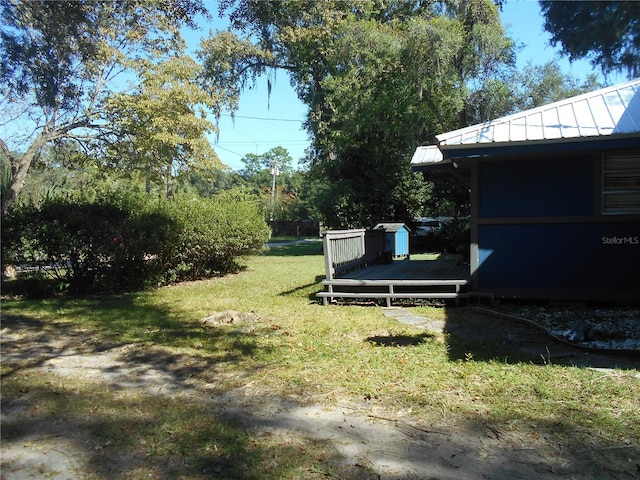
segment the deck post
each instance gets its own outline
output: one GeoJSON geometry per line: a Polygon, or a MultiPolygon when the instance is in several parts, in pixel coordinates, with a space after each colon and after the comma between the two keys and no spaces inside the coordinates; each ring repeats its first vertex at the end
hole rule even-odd
{"type": "Polygon", "coordinates": [[[334,276],[334,270],[332,258],[333,258],[332,244],[329,232],[326,232],[323,237],[323,248],[325,264],[325,272],[327,280],[333,280],[334,276]]]}
{"type": "Polygon", "coordinates": [[[326,280],[333,280],[341,270],[357,267],[366,261],[365,240],[365,229],[355,229],[353,230],[338,230],[325,232],[323,239],[323,247],[325,263],[326,280]]]}

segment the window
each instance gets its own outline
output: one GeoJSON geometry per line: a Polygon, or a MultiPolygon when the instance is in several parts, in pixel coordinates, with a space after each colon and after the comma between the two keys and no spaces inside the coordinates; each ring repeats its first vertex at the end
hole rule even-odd
{"type": "Polygon", "coordinates": [[[617,151],[605,152],[603,160],[603,214],[640,214],[640,150],[628,150],[626,151],[617,151]]]}

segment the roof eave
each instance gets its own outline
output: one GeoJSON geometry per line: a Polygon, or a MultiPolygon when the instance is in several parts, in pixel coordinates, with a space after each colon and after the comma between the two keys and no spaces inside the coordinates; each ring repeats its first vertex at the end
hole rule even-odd
{"type": "Polygon", "coordinates": [[[620,143],[622,148],[637,146],[634,142],[640,139],[640,132],[599,136],[569,138],[502,142],[458,144],[440,145],[439,147],[443,154],[444,162],[451,159],[462,157],[469,158],[486,156],[490,152],[504,152],[504,154],[516,151],[548,151],[556,149],[561,150],[570,147],[574,148],[578,144],[588,143],[584,149],[588,149],[597,143],[604,144],[611,144],[620,143]],[[457,155],[461,153],[464,155],[457,155]]]}

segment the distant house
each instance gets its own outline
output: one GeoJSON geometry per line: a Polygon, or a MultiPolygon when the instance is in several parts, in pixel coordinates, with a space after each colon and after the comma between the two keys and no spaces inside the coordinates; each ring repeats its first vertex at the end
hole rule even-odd
{"type": "Polygon", "coordinates": [[[640,301],[640,79],[632,81],[437,136],[438,146],[419,147],[412,160],[412,169],[434,175],[452,173],[470,186],[472,211],[471,224],[470,267],[472,294],[527,298],[640,301]]]}

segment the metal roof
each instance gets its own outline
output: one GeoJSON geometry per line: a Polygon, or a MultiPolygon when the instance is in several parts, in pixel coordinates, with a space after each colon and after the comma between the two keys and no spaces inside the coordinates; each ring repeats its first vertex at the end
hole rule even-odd
{"type": "Polygon", "coordinates": [[[387,232],[395,232],[399,231],[403,229],[407,231],[411,231],[410,230],[406,224],[402,223],[394,223],[384,222],[382,223],[378,223],[374,228],[374,230],[382,229],[386,231],[387,232]]]}
{"type": "Polygon", "coordinates": [[[421,146],[417,148],[411,160],[411,165],[421,165],[434,163],[443,161],[443,157],[442,153],[438,147],[439,146],[432,145],[428,146],[421,146]]]}
{"type": "MultiPolygon", "coordinates": [[[[444,150],[448,147],[457,148],[468,145],[480,146],[482,144],[503,144],[517,142],[561,141],[565,139],[640,133],[640,78],[631,81],[591,92],[480,124],[441,134],[436,136],[440,148],[444,150]]],[[[415,162],[423,165],[436,160],[415,162]]],[[[413,158],[419,154],[417,150],[413,158]]]]}

